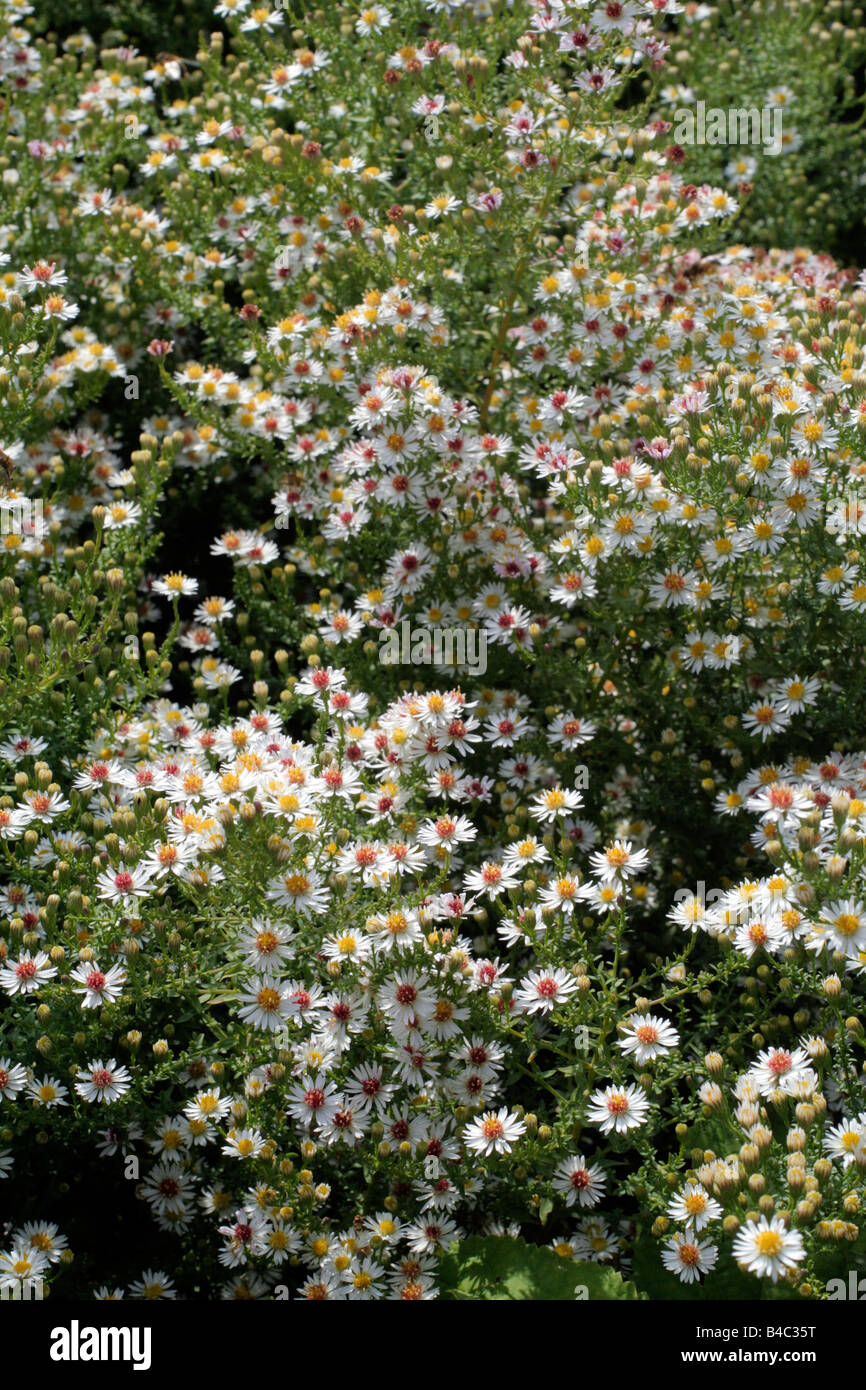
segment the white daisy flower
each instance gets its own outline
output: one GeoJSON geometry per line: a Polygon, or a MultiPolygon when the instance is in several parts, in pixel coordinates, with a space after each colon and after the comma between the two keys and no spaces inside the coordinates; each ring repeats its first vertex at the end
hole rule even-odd
{"type": "Polygon", "coordinates": [[[746,1221],[737,1234],[733,1244],[733,1256],[745,1270],[763,1278],[768,1278],[775,1284],[781,1275],[805,1259],[806,1254],[800,1232],[788,1230],[782,1218],[776,1214],[770,1222],[765,1215],[757,1221],[752,1220],[746,1221]]]}
{"type": "Polygon", "coordinates": [[[633,1017],[621,1026],[623,1037],[617,1041],[617,1045],[624,1053],[634,1056],[636,1062],[640,1065],[653,1060],[679,1045],[679,1034],[669,1022],[657,1016],[649,1014],[641,1014],[633,1017]]]}
{"type": "Polygon", "coordinates": [[[613,1131],[622,1134],[633,1128],[640,1127],[645,1121],[649,1106],[649,1102],[642,1088],[633,1084],[622,1087],[611,1085],[595,1091],[591,1097],[587,1117],[588,1122],[599,1125],[602,1133],[607,1134],[613,1131]]]}

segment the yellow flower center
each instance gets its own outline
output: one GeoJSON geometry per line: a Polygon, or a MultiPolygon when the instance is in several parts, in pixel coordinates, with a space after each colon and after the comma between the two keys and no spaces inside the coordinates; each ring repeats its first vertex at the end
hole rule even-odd
{"type": "Polygon", "coordinates": [[[782,1249],[783,1243],[781,1235],[777,1232],[772,1230],[759,1232],[755,1239],[755,1245],[758,1252],[762,1255],[772,1257],[777,1257],[782,1249]]]}
{"type": "Polygon", "coordinates": [[[859,917],[853,914],[846,913],[842,913],[835,919],[835,928],[839,935],[847,938],[854,935],[858,930],[860,923],[859,917]]]}

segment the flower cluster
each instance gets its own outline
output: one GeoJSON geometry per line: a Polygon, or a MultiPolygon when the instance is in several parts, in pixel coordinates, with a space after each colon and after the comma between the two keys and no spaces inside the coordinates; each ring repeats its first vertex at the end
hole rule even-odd
{"type": "Polygon", "coordinates": [[[862,217],[863,153],[859,133],[862,99],[855,76],[862,61],[863,33],[858,9],[847,0],[816,10],[796,0],[757,0],[747,5],[684,4],[676,19],[677,39],[656,96],[658,120],[665,125],[668,141],[677,144],[683,171],[695,181],[706,179],[736,191],[743,200],[740,236],[750,243],[784,246],[818,245],[846,256],[852,231],[862,217]],[[702,103],[703,121],[698,124],[698,103],[702,103]]]}
{"type": "Polygon", "coordinates": [[[2,155],[0,442],[0,1166],[27,1219],[1,1232],[0,1285],[58,1276],[60,1296],[421,1300],[449,1294],[441,1270],[467,1237],[527,1238],[569,1263],[610,1265],[657,1298],[704,1279],[723,1296],[748,1297],[756,1279],[819,1298],[856,1240],[866,1148],[862,998],[866,973],[866,760],[852,731],[865,714],[866,279],[819,252],[733,245],[743,180],[690,178],[653,105],[675,99],[664,85],[671,34],[701,19],[671,0],[481,4],[338,5],[291,25],[284,9],[223,0],[194,59],[34,37],[27,4],[0,0],[0,78],[14,159],[2,155]],[[154,1244],[134,1254],[90,1248],[58,1155],[82,1153],[79,1187],[107,1185],[122,1219],[149,1210],[154,1244]],[[45,1176],[37,1212],[22,1170],[33,1155],[45,1176]]]}

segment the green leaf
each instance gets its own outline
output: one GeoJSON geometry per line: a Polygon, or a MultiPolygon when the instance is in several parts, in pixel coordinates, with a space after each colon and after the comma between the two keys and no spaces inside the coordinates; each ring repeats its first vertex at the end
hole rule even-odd
{"type": "Polygon", "coordinates": [[[440,1262],[440,1297],[445,1300],[499,1301],[504,1300],[575,1301],[576,1295],[588,1301],[637,1300],[640,1296],[634,1284],[625,1282],[616,1271],[595,1263],[566,1260],[545,1247],[529,1244],[522,1238],[487,1236],[476,1236],[452,1245],[440,1262]]]}

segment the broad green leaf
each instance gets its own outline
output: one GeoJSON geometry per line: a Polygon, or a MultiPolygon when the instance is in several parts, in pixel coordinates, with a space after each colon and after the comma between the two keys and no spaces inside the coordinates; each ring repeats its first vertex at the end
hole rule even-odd
{"type": "Polygon", "coordinates": [[[616,1271],[595,1263],[566,1260],[545,1247],[529,1244],[522,1238],[489,1236],[469,1238],[452,1246],[442,1260],[440,1267],[440,1297],[446,1300],[483,1301],[497,1300],[573,1301],[581,1297],[589,1301],[635,1300],[641,1297],[633,1283],[626,1283],[616,1271]]]}

